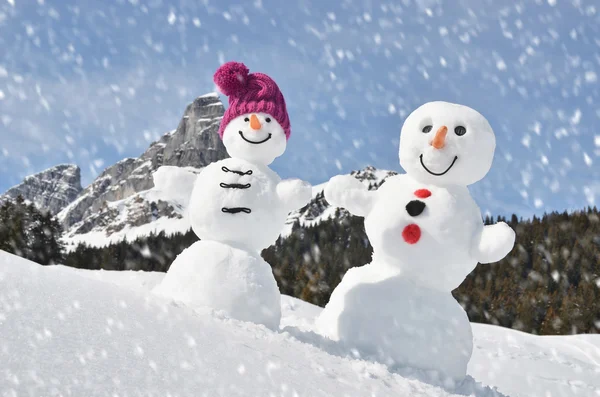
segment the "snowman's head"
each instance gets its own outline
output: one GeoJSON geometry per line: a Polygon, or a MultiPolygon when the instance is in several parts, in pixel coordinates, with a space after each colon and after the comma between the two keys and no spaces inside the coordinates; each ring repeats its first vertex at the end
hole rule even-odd
{"type": "Polygon", "coordinates": [[[273,162],[274,159],[282,155],[286,149],[287,139],[284,130],[275,118],[266,113],[247,113],[239,116],[230,121],[225,128],[223,134],[223,143],[231,157],[245,160],[256,164],[267,165],[273,162]]]}
{"type": "Polygon", "coordinates": [[[424,183],[444,186],[451,185],[459,185],[466,186],[476,182],[483,178],[490,169],[493,159],[495,147],[495,135],[489,123],[480,113],[466,106],[439,101],[424,104],[409,115],[402,128],[400,139],[400,164],[411,177],[424,183]]]}
{"type": "Polygon", "coordinates": [[[222,93],[229,97],[229,106],[223,116],[219,129],[219,133],[230,156],[263,165],[268,165],[285,151],[287,141],[291,133],[291,126],[284,97],[274,80],[264,73],[249,73],[249,69],[242,63],[234,62],[229,62],[219,67],[214,76],[214,81],[222,93]]]}

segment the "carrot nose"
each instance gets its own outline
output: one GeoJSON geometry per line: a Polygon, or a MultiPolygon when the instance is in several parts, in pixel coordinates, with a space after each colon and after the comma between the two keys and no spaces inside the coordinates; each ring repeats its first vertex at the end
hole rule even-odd
{"type": "Polygon", "coordinates": [[[432,146],[437,149],[442,149],[445,145],[445,139],[447,134],[448,128],[445,126],[443,126],[438,129],[432,142],[431,143],[432,146]]]}
{"type": "Polygon", "coordinates": [[[252,114],[250,118],[250,125],[253,130],[257,130],[261,129],[262,126],[259,120],[255,114],[252,114]]]}

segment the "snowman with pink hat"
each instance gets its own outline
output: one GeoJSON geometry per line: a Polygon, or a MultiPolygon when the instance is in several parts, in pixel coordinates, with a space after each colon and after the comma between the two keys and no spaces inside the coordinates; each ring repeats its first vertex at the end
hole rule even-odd
{"type": "Polygon", "coordinates": [[[193,190],[189,209],[192,228],[201,241],[195,243],[176,258],[162,283],[157,287],[156,292],[193,306],[203,306],[218,310],[233,318],[263,324],[274,329],[278,328],[280,319],[280,294],[270,267],[260,256],[261,250],[274,243],[280,233],[289,212],[305,205],[313,195],[310,184],[297,179],[283,180],[267,166],[284,153],[291,131],[289,118],[284,98],[276,83],[267,75],[260,73],[249,73],[249,69],[242,63],[228,62],[215,71],[214,80],[220,91],[229,97],[229,106],[222,119],[219,133],[231,158],[210,164],[199,174],[193,190]]]}

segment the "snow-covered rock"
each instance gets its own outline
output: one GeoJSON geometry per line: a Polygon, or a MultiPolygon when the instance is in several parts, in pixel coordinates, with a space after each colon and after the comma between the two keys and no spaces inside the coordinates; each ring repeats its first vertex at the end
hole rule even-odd
{"type": "Polygon", "coordinates": [[[416,379],[389,372],[385,366],[329,351],[318,346],[308,333],[321,309],[292,297],[282,296],[282,332],[271,331],[262,326],[228,319],[217,313],[174,304],[149,292],[164,277],[163,273],[92,271],[55,266],[44,267],[0,251],[0,388],[4,395],[63,395],[90,396],[137,395],[151,396],[178,395],[238,396],[376,396],[447,397],[451,396],[570,397],[598,397],[600,389],[600,335],[540,337],[494,326],[473,324],[474,352],[467,371],[470,375],[461,389],[451,392],[416,379]],[[293,334],[301,334],[304,329],[307,342],[301,342],[293,334]],[[499,388],[501,395],[482,385],[499,388]]]}
{"type": "Polygon", "coordinates": [[[11,188],[2,195],[0,195],[0,202],[4,200],[14,199],[21,195],[27,201],[31,202],[39,209],[48,211],[53,214],[57,214],[75,199],[82,190],[80,168],[72,164],[62,164],[45,170],[33,175],[28,176],[19,184],[11,188]]]}
{"type": "Polygon", "coordinates": [[[190,229],[190,222],[187,212],[190,199],[190,192],[197,176],[203,170],[191,167],[162,166],[152,174],[154,187],[134,194],[122,200],[107,202],[96,213],[89,216],[90,221],[98,224],[93,230],[83,234],[73,233],[67,233],[64,239],[68,250],[76,248],[78,244],[85,244],[91,246],[102,246],[123,241],[132,241],[139,237],[162,232],[168,234],[183,233],[190,229]]]}
{"type": "Polygon", "coordinates": [[[79,195],[70,205],[62,210],[58,216],[69,237],[86,233],[104,233],[107,237],[129,226],[143,226],[161,217],[172,218],[177,211],[163,199],[165,205],[157,204],[156,208],[149,208],[150,203],[141,203],[137,210],[129,210],[125,219],[122,212],[112,210],[110,203],[120,202],[141,192],[154,188],[153,173],[161,166],[171,166],[201,168],[211,163],[228,157],[218,133],[219,124],[225,109],[215,92],[196,98],[186,109],[177,129],[164,135],[150,146],[139,158],[127,158],[109,167],[87,187],[79,195]],[[147,217],[149,210],[155,213],[155,217],[147,217]]]}

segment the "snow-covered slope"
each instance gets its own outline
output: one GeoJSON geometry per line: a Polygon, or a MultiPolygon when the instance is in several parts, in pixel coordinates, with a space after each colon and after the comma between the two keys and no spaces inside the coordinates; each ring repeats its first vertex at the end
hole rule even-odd
{"type": "Polygon", "coordinates": [[[492,326],[474,325],[475,352],[468,370],[472,377],[483,384],[497,387],[502,395],[468,378],[458,394],[423,382],[388,372],[384,366],[333,354],[318,348],[307,333],[321,308],[284,296],[282,306],[284,332],[272,332],[261,326],[234,321],[205,309],[193,309],[152,296],[149,291],[164,275],[155,273],[92,271],[67,268],[60,266],[46,268],[0,251],[0,389],[4,395],[171,396],[199,395],[214,396],[478,396],[576,396],[591,397],[600,395],[600,336],[538,337],[492,326]],[[303,343],[293,335],[308,335],[303,343]]]}
{"type": "MultiPolygon", "coordinates": [[[[0,257],[0,382],[5,395],[145,396],[186,395],[227,396],[399,396],[449,396],[454,395],[434,386],[388,373],[383,366],[329,355],[313,346],[296,341],[286,333],[272,332],[261,326],[229,320],[206,310],[192,310],[138,291],[133,291],[107,283],[87,279],[65,268],[48,269],[3,253],[0,257]]],[[[486,396],[495,395],[488,389],[484,389],[477,395],[486,396]]]]}

